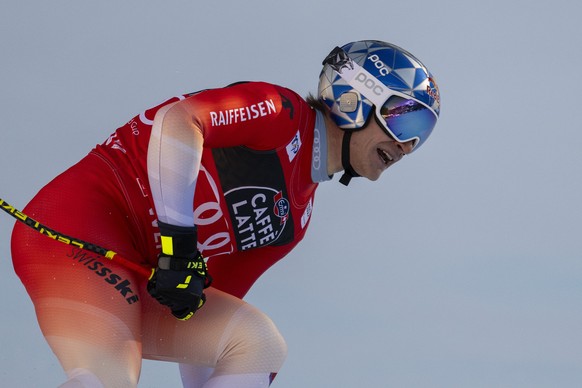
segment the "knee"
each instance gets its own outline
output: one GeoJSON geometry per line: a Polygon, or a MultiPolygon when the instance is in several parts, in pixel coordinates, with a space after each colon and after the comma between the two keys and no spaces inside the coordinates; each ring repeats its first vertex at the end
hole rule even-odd
{"type": "Polygon", "coordinates": [[[278,371],[282,366],[287,356],[288,349],[286,341],[272,320],[259,310],[249,330],[251,334],[248,341],[253,348],[259,354],[262,361],[270,365],[269,371],[278,371]]]}
{"type": "Polygon", "coordinates": [[[223,358],[231,358],[236,360],[237,369],[242,368],[239,372],[248,373],[258,373],[265,372],[267,373],[278,372],[282,366],[287,356],[287,345],[283,337],[271,319],[259,310],[249,305],[244,305],[237,312],[229,325],[230,330],[232,330],[232,339],[222,353],[223,358]]]}

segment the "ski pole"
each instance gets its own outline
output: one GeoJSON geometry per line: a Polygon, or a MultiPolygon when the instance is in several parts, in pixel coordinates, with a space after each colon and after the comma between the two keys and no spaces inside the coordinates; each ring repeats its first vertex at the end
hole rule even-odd
{"type": "Polygon", "coordinates": [[[154,268],[147,268],[140,265],[111,250],[61,233],[42,224],[23,213],[0,198],[0,208],[16,219],[40,233],[52,239],[65,244],[74,246],[95,253],[115,262],[131,270],[148,279],[150,279],[154,272],[154,268]]]}

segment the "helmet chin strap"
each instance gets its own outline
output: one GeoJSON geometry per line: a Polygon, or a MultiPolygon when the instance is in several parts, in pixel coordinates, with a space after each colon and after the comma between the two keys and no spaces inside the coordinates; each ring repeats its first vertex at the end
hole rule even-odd
{"type": "Polygon", "coordinates": [[[354,130],[345,130],[342,142],[342,153],[341,157],[342,161],[342,165],[344,169],[344,173],[341,178],[339,182],[346,186],[348,186],[352,178],[360,176],[353,168],[350,162],[350,140],[354,130]]]}

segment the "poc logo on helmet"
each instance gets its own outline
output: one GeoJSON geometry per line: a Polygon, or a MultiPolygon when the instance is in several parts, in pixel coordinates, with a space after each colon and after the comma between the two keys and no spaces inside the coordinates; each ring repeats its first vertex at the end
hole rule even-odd
{"type": "Polygon", "coordinates": [[[373,62],[374,66],[378,69],[381,76],[384,76],[389,74],[390,73],[390,69],[381,61],[378,55],[374,54],[373,54],[368,57],[368,59],[369,59],[373,62]]]}
{"type": "Polygon", "coordinates": [[[377,79],[373,78],[369,78],[367,75],[362,72],[360,72],[355,76],[355,81],[356,81],[363,85],[366,89],[368,89],[373,93],[376,95],[380,96],[384,93],[384,89],[381,85],[377,83],[377,79]]]}

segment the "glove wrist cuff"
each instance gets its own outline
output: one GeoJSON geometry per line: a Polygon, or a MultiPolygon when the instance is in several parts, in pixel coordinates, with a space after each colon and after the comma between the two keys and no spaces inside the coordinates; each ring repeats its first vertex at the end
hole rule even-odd
{"type": "Polygon", "coordinates": [[[198,253],[197,255],[190,259],[186,258],[175,257],[160,255],[158,259],[158,267],[163,270],[183,271],[187,270],[204,273],[206,269],[206,266],[202,255],[198,253]]]}
{"type": "Polygon", "coordinates": [[[186,258],[192,258],[198,252],[197,247],[197,231],[196,226],[188,227],[172,225],[159,221],[158,222],[161,237],[162,253],[163,255],[186,258]]]}

